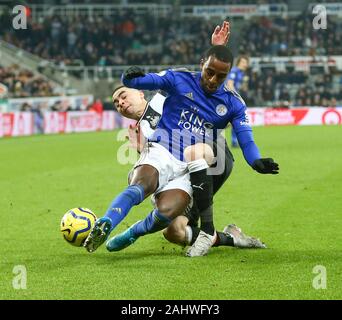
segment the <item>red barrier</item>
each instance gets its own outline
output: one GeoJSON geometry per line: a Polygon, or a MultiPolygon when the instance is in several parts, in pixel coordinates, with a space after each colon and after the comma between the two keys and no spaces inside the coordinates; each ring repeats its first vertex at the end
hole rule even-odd
{"type": "Polygon", "coordinates": [[[0,137],[4,136],[6,137],[15,136],[19,136],[32,135],[34,132],[34,127],[33,114],[29,112],[15,112],[11,113],[0,113],[0,137]]]}
{"type": "Polygon", "coordinates": [[[341,124],[342,116],[342,107],[334,108],[309,107],[307,108],[277,109],[269,108],[252,108],[248,109],[248,113],[251,126],[264,125],[328,125],[341,124]]]}
{"type": "MultiPolygon", "coordinates": [[[[117,128],[126,128],[136,121],[120,117],[122,116],[113,111],[105,111],[101,113],[79,111],[81,112],[46,112],[42,115],[34,113],[26,112],[0,113],[0,137],[20,136],[31,135],[35,133],[56,134],[61,133],[84,132],[89,132],[109,130],[113,130],[117,128]]],[[[277,109],[267,108],[252,108],[248,109],[249,122],[252,126],[265,125],[342,125],[342,107],[332,108],[312,107],[310,108],[277,109]]]]}

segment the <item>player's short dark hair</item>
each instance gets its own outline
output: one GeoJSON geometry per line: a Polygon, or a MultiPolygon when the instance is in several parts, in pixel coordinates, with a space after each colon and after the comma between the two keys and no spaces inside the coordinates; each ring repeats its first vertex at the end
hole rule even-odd
{"type": "Polygon", "coordinates": [[[211,47],[205,52],[204,56],[204,60],[206,60],[211,56],[213,56],[219,60],[224,62],[233,65],[234,58],[232,53],[230,49],[229,50],[226,46],[220,45],[216,45],[211,47]]]}

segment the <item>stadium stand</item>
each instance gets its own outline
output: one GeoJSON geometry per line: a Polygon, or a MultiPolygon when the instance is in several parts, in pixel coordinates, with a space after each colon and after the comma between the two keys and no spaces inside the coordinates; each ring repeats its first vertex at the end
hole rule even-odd
{"type": "Polygon", "coordinates": [[[267,17],[262,17],[255,19],[243,28],[241,36],[241,41],[240,50],[254,56],[281,56],[304,55],[342,55],[342,23],[341,19],[335,19],[328,16],[329,29],[323,30],[315,30],[312,26],[313,16],[306,14],[286,18],[280,17],[271,18],[267,17]],[[334,32],[330,32],[331,28],[334,32]]]}
{"type": "MultiPolygon", "coordinates": [[[[52,61],[56,67],[66,70],[74,66],[80,69],[69,73],[82,79],[84,73],[90,74],[97,78],[106,77],[110,80],[117,79],[125,66],[130,65],[152,66],[148,71],[157,71],[166,66],[175,65],[184,65],[197,66],[204,48],[209,45],[210,34],[216,22],[223,19],[206,20],[201,17],[176,15],[141,13],[140,9],[127,6],[107,15],[90,15],[74,14],[71,8],[70,15],[64,14],[45,15],[30,21],[27,30],[14,30],[11,26],[10,16],[2,15],[0,20],[1,38],[21,49],[32,53],[45,60],[52,61]]],[[[312,26],[313,17],[307,9],[301,13],[281,14],[243,18],[230,17],[233,31],[231,46],[239,52],[263,59],[270,57],[310,56],[313,61],[319,56],[342,55],[342,22],[333,16],[328,16],[329,30],[315,30],[312,26]]],[[[241,92],[249,106],[302,106],[309,105],[332,106],[342,101],[340,90],[342,79],[341,72],[334,67],[308,67],[304,70],[300,70],[289,60],[282,69],[274,66],[279,62],[263,67],[255,67],[253,63],[248,73],[247,89],[241,92]]],[[[33,96],[54,91],[46,84],[38,82],[31,91],[33,96]]],[[[31,94],[26,88],[15,92],[15,87],[8,79],[0,81],[8,85],[13,96],[23,96],[31,94]]],[[[271,0],[251,0],[245,1],[235,0],[229,2],[230,5],[253,4],[271,4],[271,0]]],[[[211,5],[213,1],[177,1],[177,5],[211,5]]],[[[174,5],[175,1],[164,0],[158,4],[154,1],[126,1],[130,4],[138,3],[174,5]]],[[[100,0],[101,5],[108,3],[120,5],[121,1],[108,1],[100,0]]],[[[82,1],[82,5],[96,6],[96,1],[82,1]]],[[[49,1],[51,5],[64,5],[66,1],[49,1]]],[[[226,1],[216,0],[215,5],[226,4],[226,1]]],[[[282,1],[277,3],[288,5],[292,1],[282,1]]],[[[69,3],[80,3],[80,1],[67,1],[69,3]]]]}
{"type": "Polygon", "coordinates": [[[326,74],[322,73],[316,74],[308,72],[302,72],[290,70],[282,71],[277,71],[272,68],[266,68],[261,72],[249,72],[248,90],[243,90],[241,94],[245,99],[248,105],[255,106],[273,106],[278,107],[301,106],[322,106],[327,107],[336,106],[337,101],[342,101],[342,94],[340,90],[341,83],[339,83],[342,79],[340,73],[335,80],[333,74],[326,74]]]}
{"type": "Polygon", "coordinates": [[[22,97],[37,97],[52,96],[60,94],[56,92],[56,88],[52,82],[40,76],[34,75],[34,73],[17,65],[13,65],[8,67],[4,67],[0,65],[0,83],[4,84],[8,89],[9,97],[13,97],[17,98],[22,97]]]}
{"type": "Polygon", "coordinates": [[[55,16],[46,18],[42,23],[32,23],[27,30],[13,30],[8,24],[3,39],[42,58],[55,61],[56,64],[77,65],[79,60],[85,65],[116,65],[141,64],[152,65],[176,63],[181,64],[197,63],[203,50],[203,44],[209,46],[209,34],[213,24],[208,21],[200,23],[200,19],[184,20],[177,18],[161,17],[157,20],[151,15],[138,16],[134,14],[134,10],[126,10],[116,17],[83,20],[82,16],[71,20],[66,17],[55,16]]]}
{"type": "MultiPolygon", "coordinates": [[[[79,17],[75,19],[58,16],[48,17],[40,23],[32,23],[27,30],[13,30],[8,23],[1,25],[2,30],[7,30],[3,37],[7,41],[46,59],[52,60],[59,64],[73,65],[77,61],[82,61],[84,65],[123,65],[136,64],[153,65],[174,63],[179,64],[194,64],[198,62],[204,45],[208,45],[209,35],[214,23],[196,17],[190,20],[177,17],[155,17],[151,15],[136,15],[134,10],[124,10],[116,16],[86,19],[79,17]]],[[[332,33],[328,30],[314,30],[311,25],[312,15],[301,14],[295,17],[264,17],[253,19],[244,26],[241,33],[239,51],[255,56],[330,55],[342,55],[342,22],[337,19],[329,18],[328,22],[330,27],[336,31],[332,33]]]]}

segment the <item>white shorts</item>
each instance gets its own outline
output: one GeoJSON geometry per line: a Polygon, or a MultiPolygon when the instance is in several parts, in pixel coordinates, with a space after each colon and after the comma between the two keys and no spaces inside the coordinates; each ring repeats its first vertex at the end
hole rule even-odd
{"type": "Polygon", "coordinates": [[[141,153],[140,157],[134,166],[134,168],[143,165],[149,165],[154,167],[158,171],[159,175],[159,182],[158,187],[154,194],[155,195],[164,191],[174,189],[180,189],[188,193],[191,198],[192,196],[192,189],[190,181],[190,176],[187,169],[187,163],[181,161],[177,159],[167,150],[162,146],[157,143],[151,142],[145,144],[144,148],[141,153]]]}

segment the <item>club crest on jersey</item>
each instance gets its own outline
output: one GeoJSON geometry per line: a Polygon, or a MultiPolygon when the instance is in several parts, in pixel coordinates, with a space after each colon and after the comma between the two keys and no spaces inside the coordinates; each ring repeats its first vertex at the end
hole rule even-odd
{"type": "Polygon", "coordinates": [[[223,116],[227,114],[228,111],[226,106],[222,104],[219,104],[216,108],[216,112],[219,116],[223,116]]]}

